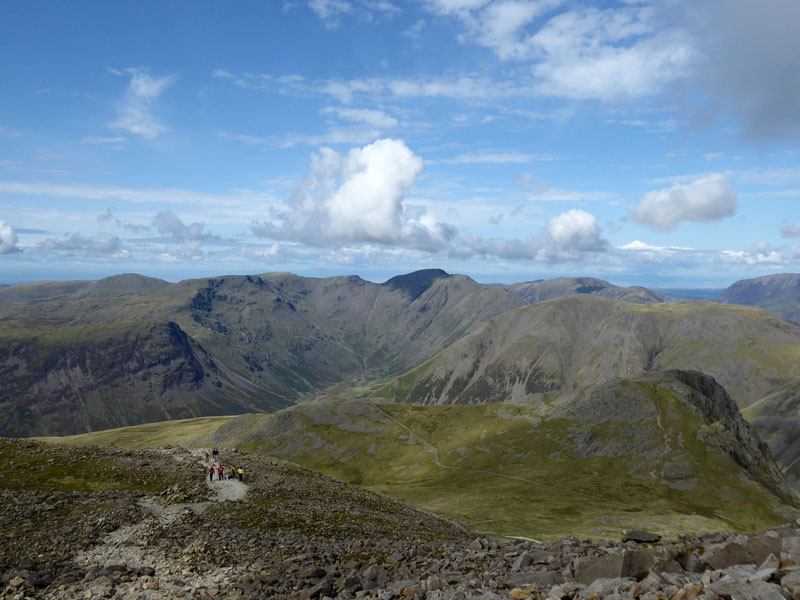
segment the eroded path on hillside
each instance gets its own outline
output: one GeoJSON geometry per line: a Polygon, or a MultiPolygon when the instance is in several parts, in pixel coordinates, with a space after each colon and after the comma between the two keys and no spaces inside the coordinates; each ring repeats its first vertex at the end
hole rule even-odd
{"type": "MultiPolygon", "coordinates": [[[[155,576],[150,579],[142,578],[136,583],[131,583],[126,593],[153,599],[172,598],[173,590],[183,586],[183,579],[190,575],[194,587],[211,587],[230,575],[230,568],[216,568],[203,573],[195,573],[192,557],[203,549],[187,546],[184,550],[184,560],[175,560],[175,555],[168,556],[164,548],[153,542],[163,530],[183,521],[193,522],[210,507],[219,502],[244,500],[250,487],[245,483],[232,479],[209,481],[206,473],[205,480],[212,493],[209,500],[200,502],[176,502],[168,495],[164,504],[164,497],[148,496],[138,502],[147,515],[144,519],[135,524],[122,527],[107,534],[101,543],[87,550],[79,552],[75,558],[75,563],[88,571],[92,569],[108,569],[120,564],[155,576]]],[[[185,464],[186,468],[197,472],[199,478],[211,465],[205,461],[202,452],[197,451],[189,454],[165,450],[175,460],[185,464]]]]}

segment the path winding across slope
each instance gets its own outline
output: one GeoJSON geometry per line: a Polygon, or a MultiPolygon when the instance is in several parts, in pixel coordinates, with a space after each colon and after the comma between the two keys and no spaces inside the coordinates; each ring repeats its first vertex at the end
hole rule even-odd
{"type": "MultiPolygon", "coordinates": [[[[167,526],[190,513],[199,514],[217,502],[241,500],[245,498],[249,487],[246,483],[231,479],[209,481],[206,474],[206,483],[214,493],[208,501],[191,503],[162,504],[153,497],[145,497],[138,503],[149,515],[138,523],[122,527],[107,534],[101,543],[88,550],[80,552],[75,559],[76,564],[87,569],[95,566],[104,567],[122,564],[134,569],[153,568],[157,574],[155,589],[129,589],[126,593],[132,593],[137,597],[152,599],[166,599],[174,597],[168,582],[174,580],[181,583],[190,574],[193,586],[211,586],[229,574],[230,569],[218,568],[201,574],[193,573],[189,561],[184,564],[168,557],[157,544],[148,543],[148,539],[159,526],[167,526]],[[161,585],[156,582],[160,577],[161,585]]],[[[183,456],[167,451],[177,461],[190,463],[189,468],[196,469],[199,475],[211,465],[204,460],[203,452],[195,451],[190,455],[183,456]]]]}

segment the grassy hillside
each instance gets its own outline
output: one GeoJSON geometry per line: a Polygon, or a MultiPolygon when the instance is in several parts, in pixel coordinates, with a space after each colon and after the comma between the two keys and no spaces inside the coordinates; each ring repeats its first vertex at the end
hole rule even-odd
{"type": "Polygon", "coordinates": [[[633,381],[617,380],[585,390],[540,396],[535,402],[477,405],[415,406],[358,401],[303,404],[272,415],[248,415],[232,419],[214,434],[214,443],[287,458],[351,483],[394,496],[419,507],[454,517],[473,528],[493,534],[551,538],[566,534],[582,536],[617,536],[625,528],[646,528],[664,532],[728,529],[746,530],[774,526],[793,514],[779,497],[793,501],[777,470],[730,400],[703,376],[680,377],[671,373],[633,381]]]}
{"type": "Polygon", "coordinates": [[[233,417],[227,416],[219,416],[156,422],[139,425],[68,436],[37,438],[42,441],[79,446],[113,446],[121,448],[158,448],[166,445],[181,446],[210,446],[213,433],[233,417]]]}
{"type": "Polygon", "coordinates": [[[539,393],[600,383],[614,377],[631,377],[643,372],[667,369],[696,369],[712,375],[728,390],[740,406],[747,406],[781,386],[800,377],[800,328],[757,308],[721,305],[711,302],[686,302],[652,305],[640,305],[587,296],[571,296],[506,312],[425,363],[388,383],[372,394],[377,398],[418,404],[487,402],[532,399],[539,393]]]}

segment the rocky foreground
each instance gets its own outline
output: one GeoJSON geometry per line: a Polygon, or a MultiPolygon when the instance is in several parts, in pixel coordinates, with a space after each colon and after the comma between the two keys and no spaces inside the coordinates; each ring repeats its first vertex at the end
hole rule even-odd
{"type": "Polygon", "coordinates": [[[354,598],[413,599],[520,598],[761,599],[800,598],[800,530],[792,527],[753,534],[717,533],[665,541],[645,532],[629,532],[622,541],[563,539],[549,543],[484,539],[460,525],[342,483],[293,464],[250,454],[222,453],[222,463],[245,468],[245,481],[206,481],[204,457],[180,448],[145,450],[67,447],[0,439],[0,460],[10,468],[0,482],[0,595],[5,598],[354,598]]]}

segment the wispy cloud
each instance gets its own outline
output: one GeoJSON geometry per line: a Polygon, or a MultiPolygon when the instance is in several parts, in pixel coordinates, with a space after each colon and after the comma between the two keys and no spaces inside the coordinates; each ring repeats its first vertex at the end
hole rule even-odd
{"type": "Polygon", "coordinates": [[[0,125],[0,136],[5,137],[23,137],[24,134],[19,130],[13,127],[0,125]]]}
{"type": "Polygon", "coordinates": [[[96,148],[111,150],[123,150],[127,138],[121,137],[88,136],[81,139],[81,141],[85,144],[92,146],[96,148]]]}
{"type": "Polygon", "coordinates": [[[340,119],[346,121],[364,124],[379,130],[388,130],[397,127],[398,123],[397,119],[393,118],[382,111],[373,109],[332,107],[328,107],[320,111],[324,114],[334,114],[340,119]]]}
{"type": "Polygon", "coordinates": [[[133,188],[118,186],[87,184],[0,181],[0,194],[43,196],[62,198],[72,198],[92,200],[115,200],[134,203],[160,203],[178,205],[189,205],[209,207],[233,207],[240,208],[255,201],[266,202],[272,201],[271,195],[245,190],[236,190],[230,195],[212,194],[177,188],[133,188]]]}
{"type": "Polygon", "coordinates": [[[427,161],[432,164],[436,163],[447,164],[524,164],[536,162],[551,162],[559,159],[558,156],[550,154],[533,154],[510,151],[504,151],[486,150],[459,154],[458,156],[448,159],[441,159],[434,161],[427,161]]]}
{"type": "Polygon", "coordinates": [[[157,79],[153,79],[147,70],[136,68],[129,68],[124,70],[131,78],[128,89],[117,107],[118,118],[108,124],[111,128],[122,129],[147,139],[153,139],[157,138],[168,130],[167,126],[160,121],[155,114],[154,103],[167,88],[176,80],[176,76],[167,76],[157,79]]]}
{"type": "Polygon", "coordinates": [[[28,252],[53,252],[61,256],[87,256],[107,257],[117,259],[130,259],[132,255],[129,250],[117,236],[109,235],[100,235],[88,237],[77,233],[66,234],[61,238],[50,238],[45,240],[28,252]]]}

